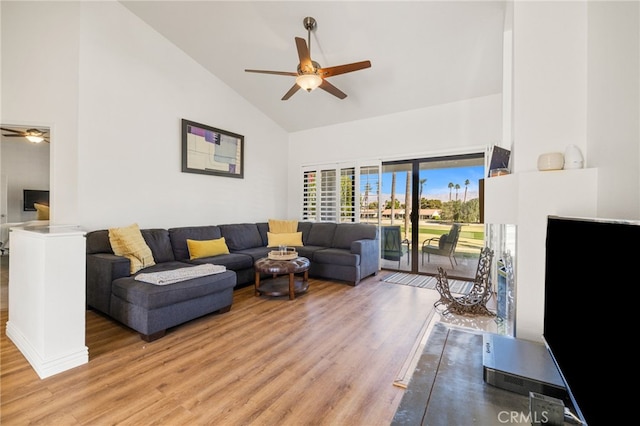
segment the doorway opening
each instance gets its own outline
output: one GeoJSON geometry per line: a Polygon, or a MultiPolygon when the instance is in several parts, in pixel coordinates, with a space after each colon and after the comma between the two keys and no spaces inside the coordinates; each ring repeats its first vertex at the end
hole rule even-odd
{"type": "Polygon", "coordinates": [[[475,274],[480,251],[485,244],[484,225],[481,221],[482,191],[482,180],[486,176],[484,153],[382,162],[380,201],[380,221],[382,241],[381,264],[383,269],[409,272],[414,274],[437,275],[439,267],[443,267],[449,276],[461,279],[472,279],[475,274]]]}

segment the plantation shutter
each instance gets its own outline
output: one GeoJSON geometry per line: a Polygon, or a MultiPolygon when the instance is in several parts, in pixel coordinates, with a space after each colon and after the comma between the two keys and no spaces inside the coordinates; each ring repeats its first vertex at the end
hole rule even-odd
{"type": "Polygon", "coordinates": [[[352,168],[346,168],[340,169],[340,215],[340,222],[355,222],[356,214],[356,203],[354,198],[356,193],[355,178],[355,168],[351,167],[352,168]]]}
{"type": "Polygon", "coordinates": [[[317,172],[313,170],[303,172],[303,196],[302,219],[305,220],[315,221],[317,218],[317,172]]]}
{"type": "Polygon", "coordinates": [[[379,214],[379,205],[378,201],[380,197],[380,166],[365,166],[360,168],[359,181],[358,187],[360,192],[358,194],[360,202],[360,207],[359,212],[360,222],[368,222],[377,221],[379,214]]]}
{"type": "Polygon", "coordinates": [[[380,165],[357,166],[352,164],[333,164],[305,167],[302,172],[302,220],[314,221],[343,222],[349,223],[362,221],[377,222],[378,214],[377,208],[379,195],[380,165]]]}
{"type": "Polygon", "coordinates": [[[320,181],[320,191],[319,195],[320,201],[319,221],[327,221],[334,222],[337,218],[337,213],[338,199],[337,195],[338,191],[337,184],[337,172],[334,168],[329,170],[321,170],[320,181]]]}

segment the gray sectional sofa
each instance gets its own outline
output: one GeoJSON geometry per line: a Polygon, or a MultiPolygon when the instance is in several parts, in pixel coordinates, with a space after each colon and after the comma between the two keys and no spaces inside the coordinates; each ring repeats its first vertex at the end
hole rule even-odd
{"type": "MultiPolygon", "coordinates": [[[[234,289],[254,284],[255,274],[253,267],[256,260],[267,255],[273,248],[268,247],[269,222],[203,226],[181,227],[165,229],[141,229],[142,236],[151,250],[156,264],[131,275],[129,259],[113,254],[107,230],[90,231],[86,236],[86,290],[88,307],[104,313],[140,333],[142,338],[149,341],[162,337],[167,329],[209,313],[230,311],[234,289]],[[135,280],[136,274],[173,270],[200,264],[225,265],[226,272],[194,278],[167,285],[158,285],[135,280]],[[229,250],[228,254],[190,260],[187,239],[204,241],[224,237],[229,250]]],[[[298,232],[302,232],[303,245],[296,248],[300,256],[307,257],[311,262],[309,276],[336,280],[356,285],[365,277],[377,274],[379,261],[378,227],[370,224],[313,222],[298,222],[298,232]]]]}

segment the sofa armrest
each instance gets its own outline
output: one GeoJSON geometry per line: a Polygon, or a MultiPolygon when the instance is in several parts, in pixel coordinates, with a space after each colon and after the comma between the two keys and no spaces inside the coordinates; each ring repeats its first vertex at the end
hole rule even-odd
{"type": "Polygon", "coordinates": [[[106,314],[110,314],[110,305],[112,282],[116,279],[130,276],[130,260],[124,257],[106,253],[87,254],[86,265],[86,287],[87,305],[88,305],[106,314]]]}
{"type": "Polygon", "coordinates": [[[361,240],[352,241],[350,251],[352,253],[360,255],[360,262],[361,277],[365,277],[378,272],[378,268],[380,255],[379,248],[379,241],[376,239],[361,239],[361,240]]]}

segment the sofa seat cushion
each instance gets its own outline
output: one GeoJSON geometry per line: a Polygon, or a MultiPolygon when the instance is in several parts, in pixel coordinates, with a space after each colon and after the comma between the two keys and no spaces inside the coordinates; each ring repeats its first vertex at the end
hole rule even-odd
{"type": "Polygon", "coordinates": [[[239,270],[253,267],[253,259],[250,255],[238,253],[230,253],[221,255],[206,257],[190,260],[189,263],[194,264],[207,264],[222,265],[231,270],[239,270]]]}
{"type": "MultiPolygon", "coordinates": [[[[228,288],[233,288],[236,283],[236,273],[228,270],[221,273],[199,277],[188,280],[166,285],[157,285],[135,280],[134,276],[118,279],[113,281],[112,289],[113,295],[129,303],[149,310],[171,305],[222,291],[228,288]]],[[[151,269],[155,269],[153,273],[159,270],[169,270],[170,263],[174,269],[186,267],[183,262],[169,262],[160,266],[168,268],[145,268],[145,272],[152,272],[151,269]]]]}
{"type": "Polygon", "coordinates": [[[273,248],[263,247],[254,247],[256,248],[247,249],[239,251],[236,253],[252,257],[251,258],[252,260],[251,268],[257,259],[261,259],[259,258],[267,257],[269,252],[273,250],[273,248]]]}
{"type": "Polygon", "coordinates": [[[360,255],[351,253],[350,251],[342,249],[328,248],[315,251],[313,254],[313,262],[316,263],[328,264],[344,266],[360,266],[360,255]]]}
{"type": "Polygon", "coordinates": [[[308,258],[309,260],[313,261],[314,257],[314,254],[316,251],[326,249],[325,247],[317,246],[306,245],[306,246],[295,247],[297,252],[299,256],[308,258]]]}

